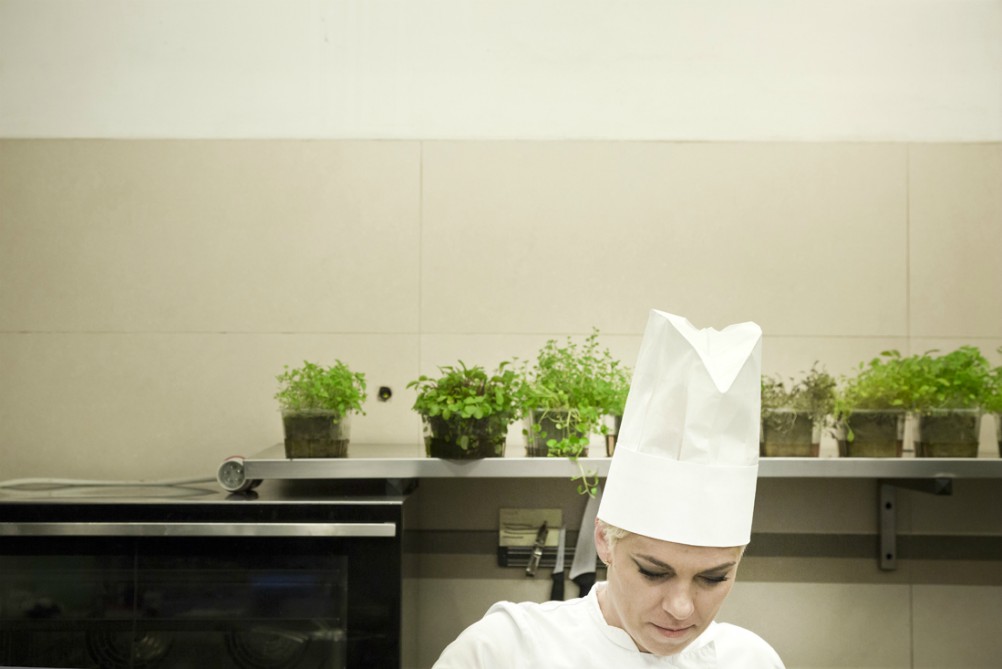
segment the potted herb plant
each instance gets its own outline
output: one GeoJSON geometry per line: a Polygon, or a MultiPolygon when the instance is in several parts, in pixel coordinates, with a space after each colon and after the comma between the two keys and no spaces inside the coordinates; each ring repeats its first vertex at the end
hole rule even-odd
{"type": "Polygon", "coordinates": [[[964,346],[944,355],[932,355],[933,351],[911,357],[907,361],[911,379],[911,393],[909,407],[917,416],[915,451],[917,457],[977,457],[979,442],[982,405],[989,401],[993,393],[992,367],[976,346],[964,346]]]}
{"type": "Polygon", "coordinates": [[[621,416],[630,384],[630,372],[605,349],[600,347],[597,328],[580,345],[569,336],[564,344],[550,339],[538,352],[534,362],[523,365],[524,383],[521,394],[522,415],[527,424],[524,434],[527,438],[526,452],[528,456],[587,457],[590,434],[608,433],[605,416],[621,416]]]}
{"type": "Polygon", "coordinates": [[[860,365],[854,375],[844,379],[842,386],[836,392],[834,412],[836,419],[835,435],[841,457],[901,457],[903,450],[903,439],[908,391],[906,363],[897,350],[883,351],[880,356],[860,365]]]}
{"type": "MultiPolygon", "coordinates": [[[[983,409],[994,417],[996,438],[998,445],[999,456],[1002,457],[1002,364],[992,369],[989,388],[983,403],[983,409]]],[[[999,347],[998,352],[1002,356],[1002,347],[999,347]]]]}
{"type": "Polygon", "coordinates": [[[457,366],[439,367],[440,375],[435,378],[423,375],[408,384],[408,388],[415,388],[418,394],[413,409],[422,416],[425,428],[426,454],[430,457],[457,459],[467,459],[489,457],[503,457],[508,427],[517,418],[518,410],[519,376],[509,367],[510,362],[502,362],[494,373],[490,374],[481,366],[467,367],[461,360],[457,366]]]}
{"type": "Polygon", "coordinates": [[[767,457],[818,457],[822,432],[834,409],[836,380],[815,362],[810,371],[806,373],[800,381],[789,380],[789,385],[778,376],[765,376],[762,380],[762,410],[761,455],[767,457]]]}
{"type": "Polygon", "coordinates": [[[350,434],[351,413],[364,413],[362,405],[366,398],[365,374],[352,372],[346,364],[337,359],[334,365],[326,367],[307,361],[297,368],[284,367],[284,372],[276,377],[280,384],[280,389],[275,396],[279,403],[283,420],[286,457],[291,458],[323,458],[346,457],[350,434]]]}

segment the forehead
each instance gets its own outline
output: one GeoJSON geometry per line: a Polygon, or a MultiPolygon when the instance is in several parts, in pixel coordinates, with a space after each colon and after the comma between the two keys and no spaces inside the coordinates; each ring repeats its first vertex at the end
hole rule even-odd
{"type": "Polygon", "coordinates": [[[635,557],[648,558],[680,570],[685,569],[699,570],[712,568],[729,563],[736,563],[740,560],[744,547],[708,547],[694,546],[656,539],[640,535],[632,534],[618,542],[624,551],[635,557]]]}

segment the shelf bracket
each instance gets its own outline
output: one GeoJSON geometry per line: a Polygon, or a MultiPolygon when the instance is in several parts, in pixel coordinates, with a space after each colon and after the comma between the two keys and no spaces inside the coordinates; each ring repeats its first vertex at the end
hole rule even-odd
{"type": "Polygon", "coordinates": [[[953,487],[953,479],[945,477],[937,477],[926,479],[884,479],[878,481],[879,491],[880,553],[879,557],[881,570],[890,571],[897,569],[897,524],[896,519],[897,509],[896,496],[897,488],[904,488],[935,495],[952,495],[953,487]]]}

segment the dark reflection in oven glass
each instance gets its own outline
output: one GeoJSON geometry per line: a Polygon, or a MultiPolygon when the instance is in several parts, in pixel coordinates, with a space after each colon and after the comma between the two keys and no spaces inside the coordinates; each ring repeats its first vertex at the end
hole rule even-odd
{"type": "Polygon", "coordinates": [[[38,548],[45,542],[33,542],[32,549],[19,554],[0,555],[0,666],[94,669],[194,669],[202,667],[252,669],[336,669],[346,666],[348,645],[348,556],[323,544],[286,539],[281,549],[251,541],[174,541],[166,542],[143,540],[132,542],[88,542],[87,550],[73,555],[74,547],[62,542],[59,556],[38,548]]]}

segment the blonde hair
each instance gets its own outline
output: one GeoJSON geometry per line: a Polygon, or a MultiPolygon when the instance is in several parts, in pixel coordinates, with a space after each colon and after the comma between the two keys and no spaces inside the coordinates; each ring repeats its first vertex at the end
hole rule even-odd
{"type": "MultiPolygon", "coordinates": [[[[609,524],[601,519],[597,520],[601,532],[610,551],[614,548],[616,543],[620,540],[626,538],[634,533],[614,525],[609,524]]],[[[748,545],[742,545],[740,554],[742,557],[748,545]]]]}
{"type": "Polygon", "coordinates": [[[610,552],[618,541],[627,537],[632,533],[629,531],[610,524],[598,518],[599,529],[602,533],[610,552]]]}

